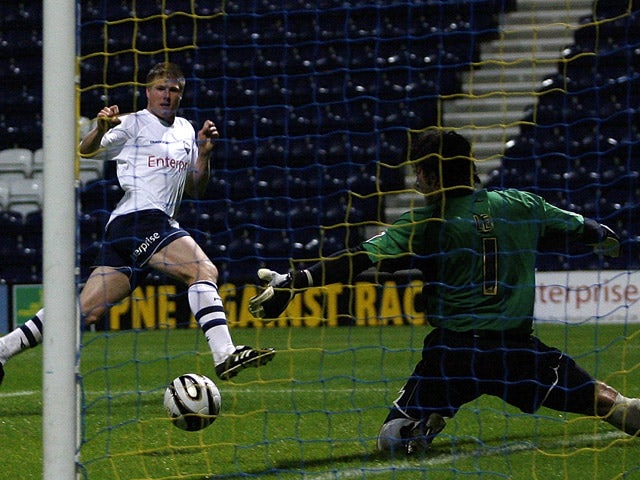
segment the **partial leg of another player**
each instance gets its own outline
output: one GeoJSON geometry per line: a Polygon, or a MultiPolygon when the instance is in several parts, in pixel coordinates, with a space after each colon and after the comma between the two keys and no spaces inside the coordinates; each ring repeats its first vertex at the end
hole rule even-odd
{"type": "Polygon", "coordinates": [[[596,385],[597,407],[597,414],[601,416],[605,421],[619,429],[630,435],[638,435],[640,432],[640,399],[636,398],[628,398],[624,396],[611,387],[597,380],[596,385]]]}
{"type": "Polygon", "coordinates": [[[5,377],[5,371],[4,367],[7,361],[15,355],[27,349],[38,346],[42,341],[44,310],[41,309],[37,314],[22,325],[0,338],[0,385],[5,377]]]}
{"type": "MultiPolygon", "coordinates": [[[[88,323],[96,322],[104,313],[108,306],[121,300],[127,296],[130,290],[128,276],[110,267],[100,267],[93,271],[80,296],[81,312],[88,323]]],[[[0,384],[4,378],[5,370],[4,366],[10,358],[27,349],[36,347],[43,342],[43,329],[45,318],[45,310],[41,309],[29,320],[0,339],[0,384]]]]}

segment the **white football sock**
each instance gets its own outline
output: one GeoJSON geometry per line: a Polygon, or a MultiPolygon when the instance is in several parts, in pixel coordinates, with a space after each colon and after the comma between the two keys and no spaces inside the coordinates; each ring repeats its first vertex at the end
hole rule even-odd
{"type": "Polygon", "coordinates": [[[1,338],[0,339],[0,364],[4,365],[8,359],[28,348],[32,348],[42,343],[42,338],[44,314],[44,310],[40,309],[34,317],[1,338]]]}
{"type": "Polygon", "coordinates": [[[228,328],[226,316],[223,306],[222,301],[215,284],[205,281],[200,281],[189,286],[188,293],[188,297],[191,310],[199,324],[206,338],[214,359],[214,364],[218,365],[224,361],[227,357],[235,351],[235,345],[234,345],[228,328]]]}

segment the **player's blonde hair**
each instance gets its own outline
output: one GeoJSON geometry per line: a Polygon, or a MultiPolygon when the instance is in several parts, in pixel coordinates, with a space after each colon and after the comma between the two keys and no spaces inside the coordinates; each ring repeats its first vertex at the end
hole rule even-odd
{"type": "Polygon", "coordinates": [[[167,79],[176,80],[180,86],[180,90],[184,92],[186,81],[183,72],[179,66],[170,62],[162,62],[153,66],[149,71],[146,79],[147,85],[150,85],[158,79],[167,79]]]}

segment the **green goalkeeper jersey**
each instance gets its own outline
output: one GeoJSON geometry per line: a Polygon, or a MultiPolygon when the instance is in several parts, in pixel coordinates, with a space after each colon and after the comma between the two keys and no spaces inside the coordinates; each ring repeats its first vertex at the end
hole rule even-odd
{"type": "Polygon", "coordinates": [[[553,206],[537,195],[511,189],[502,191],[478,190],[472,194],[458,197],[448,197],[440,204],[430,205],[407,212],[381,234],[364,242],[362,246],[374,263],[403,256],[409,254],[418,258],[425,280],[426,313],[431,325],[457,331],[482,330],[511,330],[531,333],[535,295],[535,265],[538,242],[541,237],[557,236],[562,239],[568,234],[573,237],[582,234],[584,223],[583,216],[553,206]]]}

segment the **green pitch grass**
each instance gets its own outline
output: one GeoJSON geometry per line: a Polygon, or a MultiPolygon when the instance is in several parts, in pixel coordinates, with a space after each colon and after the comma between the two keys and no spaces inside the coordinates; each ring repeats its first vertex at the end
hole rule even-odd
{"type": "MultiPolygon", "coordinates": [[[[203,480],[244,478],[325,480],[334,479],[592,479],[640,479],[640,440],[623,435],[602,421],[542,409],[533,416],[524,414],[494,398],[485,397],[465,407],[447,426],[426,456],[417,458],[389,457],[375,451],[375,439],[388,408],[417,360],[427,327],[343,327],[339,328],[233,329],[235,343],[277,347],[279,353],[269,366],[244,371],[230,383],[217,380],[202,334],[195,330],[152,331],[84,334],[81,367],[83,382],[83,442],[80,455],[83,475],[90,480],[176,479],[203,480]],[[165,386],[174,376],[191,371],[207,374],[219,385],[223,400],[222,413],[211,426],[199,432],[184,432],[171,425],[163,412],[162,399],[165,386]]],[[[17,356],[7,366],[7,376],[0,390],[0,479],[42,479],[41,408],[41,348],[17,356]]],[[[538,334],[543,340],[567,351],[591,372],[631,396],[640,396],[640,355],[637,331],[620,325],[571,327],[540,325],[538,334]]]]}

